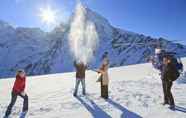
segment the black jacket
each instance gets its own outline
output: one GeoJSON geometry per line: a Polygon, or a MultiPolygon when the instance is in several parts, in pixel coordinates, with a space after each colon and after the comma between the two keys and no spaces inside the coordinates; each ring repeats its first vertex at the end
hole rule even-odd
{"type": "Polygon", "coordinates": [[[163,65],[163,78],[161,78],[167,81],[173,81],[177,79],[178,70],[176,69],[176,65],[171,63],[170,63],[166,65],[163,65]]]}

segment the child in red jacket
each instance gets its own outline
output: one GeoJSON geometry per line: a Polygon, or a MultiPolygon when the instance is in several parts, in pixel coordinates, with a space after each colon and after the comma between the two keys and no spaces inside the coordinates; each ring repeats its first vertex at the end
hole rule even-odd
{"type": "Polygon", "coordinates": [[[25,70],[19,70],[18,72],[17,70],[16,79],[17,80],[15,80],[11,95],[12,96],[11,101],[6,111],[4,118],[8,118],[8,117],[11,113],[12,108],[14,105],[16,101],[17,97],[18,96],[19,96],[24,99],[22,113],[20,114],[20,118],[24,118],[24,117],[26,114],[28,110],[28,97],[24,90],[25,90],[26,75],[24,71],[25,70]]]}

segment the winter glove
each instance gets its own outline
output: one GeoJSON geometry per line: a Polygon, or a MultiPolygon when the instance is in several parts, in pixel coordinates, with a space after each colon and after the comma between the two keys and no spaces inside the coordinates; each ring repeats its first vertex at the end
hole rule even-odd
{"type": "Polygon", "coordinates": [[[21,93],[22,96],[25,96],[26,94],[23,90],[21,93]]]}

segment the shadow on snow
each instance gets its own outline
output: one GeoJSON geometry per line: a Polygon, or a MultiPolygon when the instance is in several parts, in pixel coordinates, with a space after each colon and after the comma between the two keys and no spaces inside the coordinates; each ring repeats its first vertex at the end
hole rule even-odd
{"type": "Polygon", "coordinates": [[[119,110],[122,111],[121,118],[143,118],[137,114],[133,112],[128,110],[121,105],[110,99],[108,99],[107,102],[109,103],[119,110]]]}
{"type": "Polygon", "coordinates": [[[91,113],[94,118],[111,118],[111,116],[110,116],[105,112],[97,105],[96,104],[96,103],[89,99],[85,99],[88,100],[91,104],[92,105],[87,104],[86,101],[79,97],[75,97],[82,103],[80,104],[83,104],[87,110],[91,113]]]}
{"type": "Polygon", "coordinates": [[[180,111],[181,112],[186,113],[186,108],[180,107],[181,106],[176,106],[175,109],[176,111],[180,111]]]}
{"type": "MultiPolygon", "coordinates": [[[[91,113],[94,118],[111,118],[111,116],[109,115],[104,111],[94,102],[92,102],[94,101],[88,98],[88,100],[86,96],[86,101],[85,100],[84,100],[80,97],[76,97],[81,103],[82,104],[84,105],[87,110],[91,113]],[[90,103],[92,104],[90,105],[85,101],[91,102],[90,103]]],[[[107,102],[119,110],[122,111],[121,118],[142,118],[142,117],[135,113],[128,110],[121,105],[117,103],[110,99],[106,100],[106,102],[107,102]]]]}

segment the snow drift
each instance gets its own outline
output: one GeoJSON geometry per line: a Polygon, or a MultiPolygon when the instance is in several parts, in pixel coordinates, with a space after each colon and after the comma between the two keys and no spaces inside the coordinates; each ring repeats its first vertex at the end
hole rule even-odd
{"type": "MultiPolygon", "coordinates": [[[[86,75],[86,80],[87,96],[85,97],[81,95],[81,89],[78,93],[80,97],[76,98],[72,96],[73,92],[75,83],[75,73],[56,74],[50,75],[38,76],[32,77],[28,77],[27,82],[27,91],[29,98],[29,107],[28,118],[66,118],[68,115],[68,118],[83,118],[81,117],[90,118],[155,118],[186,118],[186,94],[184,94],[186,89],[186,84],[177,82],[174,83],[172,90],[175,98],[176,110],[172,111],[166,106],[162,106],[161,103],[163,99],[162,91],[161,82],[158,71],[154,70],[151,64],[138,64],[140,65],[135,65],[116,68],[112,68],[109,70],[110,80],[109,93],[110,97],[108,101],[103,100],[100,96],[100,85],[96,81],[98,76],[97,73],[91,71],[87,71],[86,75]]],[[[0,91],[1,95],[0,100],[0,117],[2,117],[10,100],[11,90],[14,80],[15,79],[6,79],[4,80],[0,80],[0,91]]],[[[17,117],[21,111],[22,100],[19,96],[17,102],[13,110],[12,117],[17,117]]],[[[183,58],[184,66],[186,66],[186,59],[183,58]]]]}

